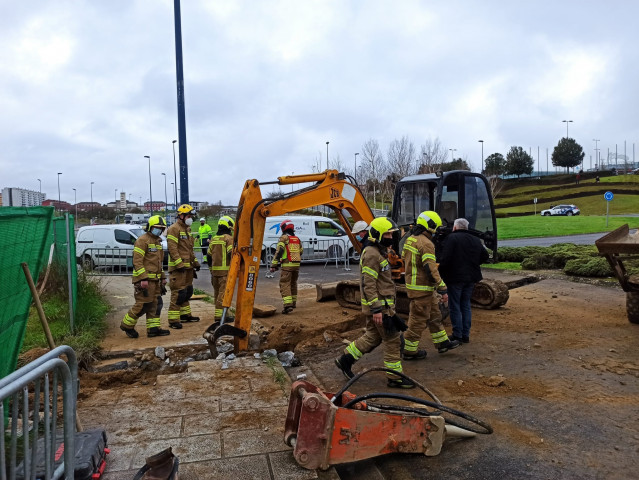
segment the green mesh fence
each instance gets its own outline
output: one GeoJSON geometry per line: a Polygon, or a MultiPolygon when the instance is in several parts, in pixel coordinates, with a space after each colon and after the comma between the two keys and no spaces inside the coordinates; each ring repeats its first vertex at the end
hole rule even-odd
{"type": "Polygon", "coordinates": [[[72,262],[71,275],[71,289],[73,293],[73,311],[77,297],[77,269],[75,265],[75,242],[73,218],[69,217],[69,242],[67,242],[67,223],[65,218],[53,218],[54,209],[50,207],[0,207],[0,214],[0,282],[0,356],[0,379],[14,371],[22,343],[32,301],[32,297],[20,263],[27,262],[35,283],[48,261],[51,244],[55,245],[54,261],[60,262],[61,271],[67,272],[67,243],[69,244],[72,262]]]}

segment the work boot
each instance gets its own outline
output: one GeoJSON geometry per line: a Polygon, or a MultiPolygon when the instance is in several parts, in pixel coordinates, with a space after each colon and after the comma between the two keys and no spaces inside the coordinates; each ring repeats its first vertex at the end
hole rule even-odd
{"type": "Polygon", "coordinates": [[[122,325],[121,324],[120,328],[123,332],[124,331],[129,338],[138,338],[139,336],[138,332],[133,328],[127,328],[122,325]]]}
{"type": "Polygon", "coordinates": [[[292,305],[291,305],[294,310],[296,307],[296,302],[293,302],[292,305]]]}
{"type": "Polygon", "coordinates": [[[404,351],[403,354],[403,360],[407,360],[408,361],[425,359],[427,357],[427,353],[425,350],[419,349],[417,352],[409,354],[408,353],[404,351]]]}
{"type": "Polygon", "coordinates": [[[403,378],[389,378],[387,382],[387,386],[393,388],[397,388],[410,389],[415,388],[415,385],[411,380],[403,378]]]}
{"type": "Polygon", "coordinates": [[[452,340],[452,341],[449,339],[445,341],[438,344],[438,351],[439,353],[443,353],[447,352],[447,351],[458,347],[461,346],[461,342],[457,340],[452,340]]]}
{"type": "Polygon", "coordinates": [[[184,314],[180,316],[180,320],[182,323],[193,322],[199,322],[201,318],[190,315],[184,314]]]}
{"type": "Polygon", "coordinates": [[[168,330],[163,329],[159,327],[153,327],[147,330],[147,337],[165,336],[170,335],[170,331],[168,330]]]}
{"type": "Polygon", "coordinates": [[[293,307],[290,305],[288,305],[284,307],[282,311],[283,314],[288,314],[293,311],[293,307]]]}
{"type": "Polygon", "coordinates": [[[337,367],[341,370],[344,376],[348,379],[353,379],[354,375],[351,369],[354,364],[356,360],[354,358],[351,354],[344,354],[340,357],[334,360],[337,367]]]}
{"type": "Polygon", "coordinates": [[[464,343],[469,343],[470,341],[468,336],[464,336],[466,337],[462,337],[461,340],[464,343]]]}
{"type": "Polygon", "coordinates": [[[181,323],[179,322],[171,322],[170,324],[169,322],[169,327],[175,329],[182,329],[183,327],[181,323]]]}

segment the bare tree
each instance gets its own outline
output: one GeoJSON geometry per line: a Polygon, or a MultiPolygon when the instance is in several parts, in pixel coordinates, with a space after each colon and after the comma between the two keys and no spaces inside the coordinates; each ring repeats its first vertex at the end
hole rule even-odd
{"type": "Polygon", "coordinates": [[[433,173],[439,169],[438,166],[446,162],[447,160],[447,150],[441,143],[440,139],[438,137],[433,140],[429,138],[421,147],[421,158],[417,159],[419,166],[416,173],[433,173]]]}
{"type": "Polygon", "coordinates": [[[391,171],[400,178],[413,174],[416,170],[416,153],[414,145],[407,136],[403,136],[400,140],[395,139],[391,142],[388,148],[388,152],[387,156],[388,160],[388,165],[391,171]]]}
{"type": "Polygon", "coordinates": [[[385,168],[383,156],[377,140],[371,138],[364,143],[361,150],[361,174],[357,176],[362,180],[360,183],[365,185],[365,196],[372,190],[373,194],[373,204],[375,208],[376,194],[379,189],[381,171],[385,168]]]}
{"type": "Polygon", "coordinates": [[[338,153],[336,156],[334,156],[330,164],[330,168],[333,169],[338,170],[338,172],[345,172],[346,167],[342,161],[338,153]]]}
{"type": "Polygon", "coordinates": [[[493,199],[495,200],[502,190],[504,186],[504,181],[501,179],[496,175],[491,175],[493,176],[488,177],[488,179],[493,199]]]}

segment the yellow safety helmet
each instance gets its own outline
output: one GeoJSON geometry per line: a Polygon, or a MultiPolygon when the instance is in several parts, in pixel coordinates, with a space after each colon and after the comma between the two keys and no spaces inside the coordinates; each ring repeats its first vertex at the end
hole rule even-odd
{"type": "Polygon", "coordinates": [[[188,204],[184,204],[179,206],[177,210],[178,214],[186,214],[194,216],[196,215],[195,209],[190,205],[188,204]]]}
{"type": "Polygon", "coordinates": [[[166,224],[165,220],[159,215],[156,215],[152,216],[148,219],[147,224],[146,231],[150,231],[152,227],[159,227],[163,229],[165,229],[167,225],[166,224]]]}
{"type": "Polygon", "coordinates": [[[442,226],[442,221],[440,217],[436,212],[432,211],[424,211],[418,216],[416,224],[421,226],[428,230],[429,232],[434,233],[436,229],[442,226]]]}
{"type": "Polygon", "coordinates": [[[218,221],[218,228],[223,226],[228,228],[229,230],[233,230],[234,226],[234,222],[232,218],[229,216],[224,215],[226,216],[219,217],[221,218],[218,221]]]}
{"type": "Polygon", "coordinates": [[[392,220],[386,217],[378,217],[371,221],[370,226],[369,237],[373,239],[374,241],[379,242],[384,234],[388,232],[393,232],[398,230],[397,224],[392,220]]]}

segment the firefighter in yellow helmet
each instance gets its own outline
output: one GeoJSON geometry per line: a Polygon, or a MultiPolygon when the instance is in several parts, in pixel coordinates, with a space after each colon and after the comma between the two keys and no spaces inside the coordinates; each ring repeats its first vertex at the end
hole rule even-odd
{"type": "Polygon", "coordinates": [[[274,272],[281,266],[280,286],[280,290],[283,301],[283,314],[288,314],[296,308],[297,296],[297,284],[303,248],[300,240],[295,234],[295,228],[293,223],[289,220],[285,220],[280,225],[282,234],[278,241],[276,251],[269,271],[274,272]]]}
{"type": "Polygon", "coordinates": [[[138,338],[139,334],[135,329],[137,321],[142,315],[146,315],[147,336],[152,337],[169,335],[171,331],[160,328],[160,314],[163,304],[161,295],[165,292],[166,279],[163,270],[163,259],[164,255],[160,236],[166,228],[166,223],[162,217],[156,215],[150,217],[145,228],[146,232],[135,241],[133,252],[133,269],[132,282],[134,286],[135,305],[125,314],[120,326],[129,338],[138,338]]]}
{"type": "Polygon", "coordinates": [[[191,225],[196,214],[194,208],[186,203],[178,207],[178,214],[176,222],[170,226],[167,232],[167,242],[169,253],[169,286],[171,290],[171,301],[168,312],[169,327],[177,329],[183,328],[181,322],[199,322],[199,317],[192,316],[189,300],[193,293],[193,279],[200,266],[195,256],[194,249],[194,240],[191,234],[191,225]]]}
{"type": "Polygon", "coordinates": [[[405,278],[407,293],[410,300],[410,311],[407,330],[404,335],[403,359],[408,360],[424,359],[427,354],[425,350],[418,349],[420,339],[424,328],[428,325],[433,343],[437,348],[439,353],[443,353],[460,346],[460,342],[449,339],[443,325],[442,318],[439,307],[439,294],[443,303],[448,302],[447,288],[439,273],[435,255],[435,247],[432,241],[432,237],[435,232],[443,223],[437,212],[425,211],[418,216],[416,223],[405,242],[402,253],[405,267],[405,278]]]}
{"type": "MultiPolygon", "coordinates": [[[[211,282],[214,290],[215,306],[215,312],[214,319],[216,322],[221,320],[223,310],[222,303],[226,287],[226,282],[231,260],[231,254],[233,247],[233,236],[234,223],[232,218],[228,216],[222,216],[218,221],[218,226],[216,234],[210,241],[207,254],[209,260],[211,276],[211,282]]],[[[226,320],[232,322],[233,318],[227,317],[226,320]]]]}
{"type": "MultiPolygon", "coordinates": [[[[351,369],[354,363],[364,355],[383,343],[384,353],[384,366],[388,369],[399,373],[403,372],[400,353],[400,334],[398,330],[390,326],[386,321],[395,317],[395,286],[391,274],[391,267],[387,258],[387,249],[393,245],[393,232],[398,230],[397,226],[392,220],[382,217],[373,219],[370,226],[368,238],[364,240],[364,247],[360,259],[360,287],[362,311],[366,316],[366,326],[365,333],[346,347],[342,356],[334,360],[337,366],[348,379],[354,376],[351,369]]],[[[414,382],[388,372],[388,386],[396,388],[415,388],[414,382]]]]}

